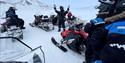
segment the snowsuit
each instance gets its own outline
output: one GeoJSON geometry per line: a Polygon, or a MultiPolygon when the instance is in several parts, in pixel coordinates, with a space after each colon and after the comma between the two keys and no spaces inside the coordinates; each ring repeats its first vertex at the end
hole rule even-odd
{"type": "Polygon", "coordinates": [[[125,3],[125,0],[117,0],[116,4],[114,5],[116,5],[115,8],[116,6],[115,12],[116,10],[115,14],[117,14],[113,16],[108,18],[110,22],[111,19],[112,23],[106,26],[105,29],[109,30],[108,31],[108,37],[107,35],[108,39],[106,46],[105,45],[103,49],[102,49],[100,57],[103,62],[104,63],[124,63],[125,61],[125,14],[124,16],[125,12],[124,14],[125,8],[125,6],[122,4],[125,3]]]}
{"type": "Polygon", "coordinates": [[[68,20],[72,20],[72,13],[70,12],[69,11],[67,15],[68,19],[68,20]]]}
{"type": "Polygon", "coordinates": [[[18,16],[17,16],[15,11],[13,7],[10,7],[8,11],[6,13],[6,24],[8,27],[12,25],[16,25],[17,24],[17,20],[16,22],[18,16]]]}
{"type": "Polygon", "coordinates": [[[54,7],[55,12],[59,15],[57,15],[58,19],[58,26],[59,30],[57,31],[61,31],[61,27],[62,27],[64,31],[65,29],[65,17],[69,10],[69,9],[68,7],[66,11],[63,10],[65,9],[60,9],[60,11],[59,11],[55,8],[54,7]]]}
{"type": "Polygon", "coordinates": [[[86,62],[88,63],[92,63],[90,62],[94,61],[98,59],[99,61],[99,57],[101,49],[102,49],[106,42],[105,43],[106,40],[107,32],[104,28],[105,25],[103,24],[99,24],[101,25],[95,25],[97,26],[93,25],[92,26],[90,29],[92,30],[88,31],[89,35],[86,42],[86,49],[87,47],[85,54],[86,58],[86,62]]]}
{"type": "Polygon", "coordinates": [[[20,27],[20,29],[24,29],[25,28],[24,25],[24,20],[20,18],[15,19],[17,20],[17,27],[20,27]]]}
{"type": "Polygon", "coordinates": [[[14,25],[15,26],[20,27],[20,29],[24,29],[24,20],[23,20],[19,18],[18,18],[17,14],[14,18],[9,19],[8,18],[6,22],[2,24],[4,29],[6,29],[6,25],[9,29],[9,27],[14,25]]]}
{"type": "Polygon", "coordinates": [[[96,60],[100,60],[100,56],[99,58],[102,48],[105,46],[106,42],[107,30],[104,29],[104,28],[106,24],[104,24],[104,19],[107,17],[111,16],[113,14],[108,13],[112,11],[113,11],[114,7],[111,7],[114,5],[108,5],[104,3],[101,3],[99,10],[100,9],[99,14],[97,14],[97,17],[93,20],[90,21],[91,24],[88,24],[90,26],[91,25],[91,27],[88,27],[91,29],[84,28],[88,30],[85,31],[88,31],[89,35],[87,40],[86,43],[87,44],[86,47],[87,48],[85,53],[86,59],[86,63],[90,63],[96,60]],[[102,7],[105,6],[105,8],[101,8],[102,5],[102,7]]]}

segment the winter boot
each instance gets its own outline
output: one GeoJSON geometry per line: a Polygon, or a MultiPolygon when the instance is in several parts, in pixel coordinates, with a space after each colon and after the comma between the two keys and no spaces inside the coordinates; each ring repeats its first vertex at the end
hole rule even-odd
{"type": "Polygon", "coordinates": [[[62,30],[59,28],[58,31],[59,32],[62,30]]]}

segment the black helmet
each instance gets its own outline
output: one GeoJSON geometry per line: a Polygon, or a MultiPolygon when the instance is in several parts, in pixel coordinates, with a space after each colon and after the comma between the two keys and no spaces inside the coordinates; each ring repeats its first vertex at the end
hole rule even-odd
{"type": "Polygon", "coordinates": [[[9,10],[18,10],[14,7],[10,7],[9,10]]]}
{"type": "Polygon", "coordinates": [[[107,4],[114,4],[115,2],[115,0],[99,0],[99,2],[107,4]]]}
{"type": "Polygon", "coordinates": [[[62,6],[60,6],[60,10],[64,10],[64,7],[62,6]]]}

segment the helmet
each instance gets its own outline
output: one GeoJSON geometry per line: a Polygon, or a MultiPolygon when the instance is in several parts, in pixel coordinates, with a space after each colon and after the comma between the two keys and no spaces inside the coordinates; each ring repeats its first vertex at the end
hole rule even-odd
{"type": "Polygon", "coordinates": [[[14,7],[10,7],[9,9],[14,10],[18,10],[14,7]]]}
{"type": "Polygon", "coordinates": [[[64,7],[62,6],[60,6],[60,10],[64,10],[64,7]]]}
{"type": "Polygon", "coordinates": [[[71,15],[73,14],[69,11],[67,15],[69,17],[73,16],[71,15]]]}
{"type": "Polygon", "coordinates": [[[115,0],[99,0],[99,2],[109,4],[114,4],[115,2],[115,0]]]}

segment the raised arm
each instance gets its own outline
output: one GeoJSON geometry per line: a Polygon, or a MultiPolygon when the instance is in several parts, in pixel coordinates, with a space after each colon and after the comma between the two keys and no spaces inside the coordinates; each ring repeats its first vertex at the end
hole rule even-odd
{"type": "Polygon", "coordinates": [[[68,6],[67,11],[66,9],[65,13],[66,15],[69,11],[70,6],[68,6]]]}
{"type": "Polygon", "coordinates": [[[56,13],[60,13],[59,12],[56,8],[56,5],[54,3],[54,9],[56,13]]]}

